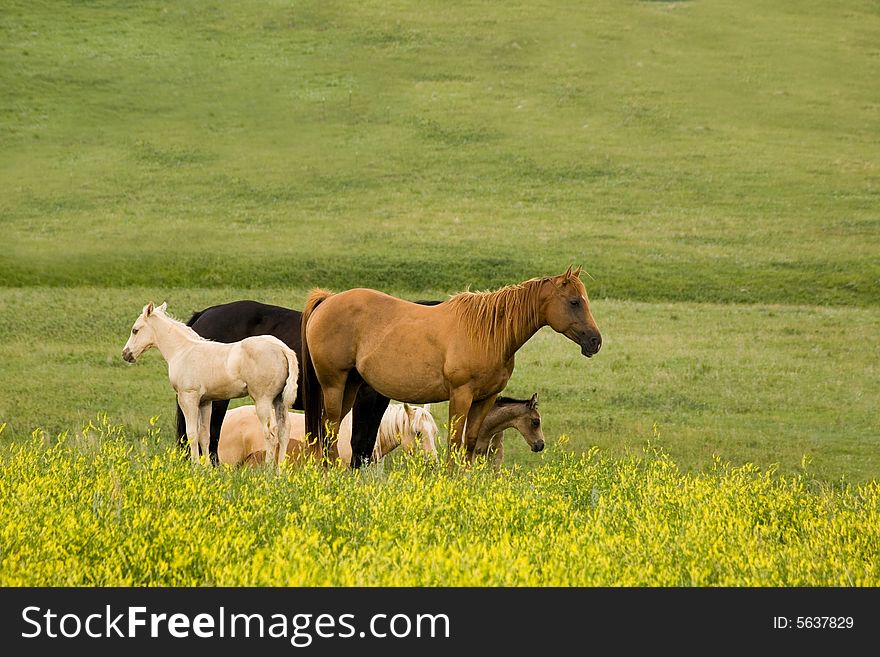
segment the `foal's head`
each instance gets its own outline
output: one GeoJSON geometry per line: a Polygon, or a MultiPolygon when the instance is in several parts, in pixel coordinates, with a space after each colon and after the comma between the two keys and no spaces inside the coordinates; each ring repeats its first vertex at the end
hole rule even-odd
{"type": "Polygon", "coordinates": [[[154,307],[154,303],[148,303],[133,324],[129,338],[124,347],[122,354],[122,358],[127,362],[134,363],[139,356],[146,350],[152,347],[156,346],[155,333],[148,320],[153,314],[159,312],[164,313],[168,304],[164,303],[158,307],[154,307]]]}
{"type": "Polygon", "coordinates": [[[517,409],[512,425],[523,437],[533,452],[541,452],[545,446],[545,440],[543,432],[541,416],[538,410],[538,397],[536,392],[529,400],[516,400],[500,397],[496,401],[496,405],[507,406],[517,409]]]}
{"type": "Polygon", "coordinates": [[[550,285],[546,285],[542,302],[547,324],[554,330],[579,345],[584,356],[590,357],[598,352],[602,343],[601,335],[591,313],[586,290],[579,277],[581,269],[579,266],[574,272],[570,266],[565,273],[549,278],[550,285]]]}
{"type": "Polygon", "coordinates": [[[439,431],[435,421],[429,410],[429,405],[422,407],[403,404],[390,406],[382,420],[376,445],[376,450],[382,453],[375,455],[376,460],[399,444],[407,452],[412,452],[418,449],[432,457],[436,457],[436,437],[439,431]]]}
{"type": "Polygon", "coordinates": [[[414,450],[417,445],[425,454],[436,455],[436,439],[439,429],[429,409],[429,404],[423,407],[403,405],[409,421],[409,430],[402,434],[402,444],[405,450],[410,451],[414,450]]]}

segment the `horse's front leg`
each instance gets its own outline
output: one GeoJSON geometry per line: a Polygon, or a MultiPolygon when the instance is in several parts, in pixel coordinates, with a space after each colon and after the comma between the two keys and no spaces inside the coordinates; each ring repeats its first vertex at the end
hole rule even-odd
{"type": "Polygon", "coordinates": [[[503,443],[504,437],[504,431],[500,431],[492,436],[490,443],[490,453],[496,472],[500,472],[503,461],[504,451],[504,447],[503,443]]]}
{"type": "Polygon", "coordinates": [[[487,415],[494,405],[497,394],[472,403],[467,419],[466,434],[466,441],[468,462],[473,463],[475,456],[475,450],[480,430],[487,415]]]}
{"type": "Polygon", "coordinates": [[[198,442],[201,454],[205,465],[210,465],[209,447],[210,443],[210,423],[212,411],[212,402],[208,401],[202,401],[199,406],[199,415],[198,442]]]}
{"type": "Polygon", "coordinates": [[[462,447],[464,440],[465,423],[470,411],[471,405],[473,401],[473,394],[469,387],[460,387],[452,390],[450,395],[449,404],[449,452],[448,457],[451,463],[454,453],[462,447]]]}
{"type": "Polygon", "coordinates": [[[199,397],[198,393],[184,392],[178,392],[178,403],[185,419],[186,432],[190,453],[192,463],[197,463],[199,456],[198,450],[200,409],[199,406],[199,397]]]}

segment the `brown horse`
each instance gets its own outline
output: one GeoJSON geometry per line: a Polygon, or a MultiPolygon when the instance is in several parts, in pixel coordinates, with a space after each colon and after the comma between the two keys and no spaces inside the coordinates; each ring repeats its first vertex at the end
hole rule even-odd
{"type": "Polygon", "coordinates": [[[513,372],[515,352],[543,326],[548,326],[579,345],[583,355],[590,357],[599,351],[602,339],[590,310],[586,291],[579,277],[580,269],[556,276],[537,278],[489,292],[462,292],[435,306],[423,306],[368,289],[355,289],[336,294],[316,289],[308,297],[302,317],[303,390],[307,432],[319,439],[330,459],[335,459],[335,441],[325,438],[325,421],[332,437],[336,434],[341,419],[351,408],[358,389],[364,381],[385,396],[410,403],[449,402],[450,448],[460,448],[464,437],[468,455],[471,459],[483,420],[513,372]]]}

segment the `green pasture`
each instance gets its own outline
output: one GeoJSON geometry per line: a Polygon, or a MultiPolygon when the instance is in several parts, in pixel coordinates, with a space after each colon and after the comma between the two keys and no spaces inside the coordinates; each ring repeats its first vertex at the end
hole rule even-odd
{"type": "MultiPolygon", "coordinates": [[[[119,358],[129,327],[146,300],[165,301],[178,318],[209,305],[247,297],[300,309],[309,287],[374,287],[409,298],[441,298],[466,288],[484,290],[584,264],[593,312],[606,342],[596,358],[583,359],[575,346],[546,328],[523,348],[507,395],[539,394],[548,440],[566,434],[572,452],[596,446],[615,458],[639,454],[648,440],[663,447],[684,470],[707,471],[716,454],[735,465],[750,462],[827,481],[875,479],[880,471],[880,76],[880,9],[871,0],[750,2],[600,0],[588,2],[189,2],[39,2],[6,0],[0,11],[0,412],[3,443],[24,441],[36,426],[50,434],[73,432],[102,413],[141,436],[155,415],[165,441],[171,444],[173,397],[158,352],[131,368],[119,358]]],[[[511,434],[508,461],[533,470],[551,457],[531,453],[511,434]]]]}
{"type": "MultiPolygon", "coordinates": [[[[648,440],[665,449],[683,467],[701,469],[711,466],[713,454],[733,463],[754,462],[764,467],[777,464],[786,472],[800,471],[806,456],[812,476],[861,480],[875,477],[880,467],[880,451],[877,447],[878,362],[868,352],[878,333],[878,314],[874,309],[830,307],[753,306],[683,303],[651,303],[594,299],[593,310],[606,339],[601,352],[590,360],[580,355],[579,347],[545,327],[522,349],[506,394],[525,398],[537,391],[548,440],[566,433],[571,448],[582,451],[596,445],[616,455],[640,453],[648,440]]],[[[16,311],[0,313],[0,361],[5,371],[5,393],[0,400],[0,417],[9,422],[8,434],[24,439],[38,425],[51,435],[79,428],[103,412],[135,432],[145,432],[153,415],[171,443],[174,430],[174,394],[169,385],[165,363],[157,351],[147,352],[134,367],[120,358],[130,327],[146,300],[168,300],[170,310],[187,319],[193,310],[228,299],[255,298],[292,307],[302,307],[306,291],[279,289],[10,288],[0,290],[0,304],[16,311]]],[[[508,461],[531,467],[542,462],[515,433],[507,431],[508,461]]],[[[439,426],[447,422],[445,403],[433,406],[439,426]]]]}

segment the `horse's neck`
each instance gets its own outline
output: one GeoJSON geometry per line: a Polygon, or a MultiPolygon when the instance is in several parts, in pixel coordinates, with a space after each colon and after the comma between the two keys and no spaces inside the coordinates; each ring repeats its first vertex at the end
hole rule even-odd
{"type": "Polygon", "coordinates": [[[375,460],[377,461],[393,450],[396,444],[389,435],[389,434],[381,430],[378,436],[374,452],[375,460]]]}
{"type": "Polygon", "coordinates": [[[398,423],[396,417],[394,422],[382,423],[377,438],[376,445],[374,452],[377,460],[380,459],[396,448],[399,443],[397,433],[398,423]]]}
{"type": "Polygon", "coordinates": [[[480,430],[480,434],[488,436],[504,430],[513,426],[518,415],[514,406],[501,405],[494,408],[484,420],[480,430]]]}
{"type": "Polygon", "coordinates": [[[157,347],[166,361],[168,361],[184,347],[199,341],[186,327],[179,326],[171,319],[154,313],[150,318],[156,339],[157,347]]]}
{"type": "MultiPolygon", "coordinates": [[[[506,362],[511,359],[514,355],[546,322],[543,310],[539,310],[535,316],[528,314],[523,314],[518,322],[514,325],[504,349],[503,354],[506,362]]],[[[537,291],[525,285],[520,292],[523,300],[523,304],[536,303],[540,304],[540,287],[545,282],[536,280],[532,285],[538,286],[537,291]],[[537,295],[538,299],[529,299],[529,295],[537,295]]]]}

